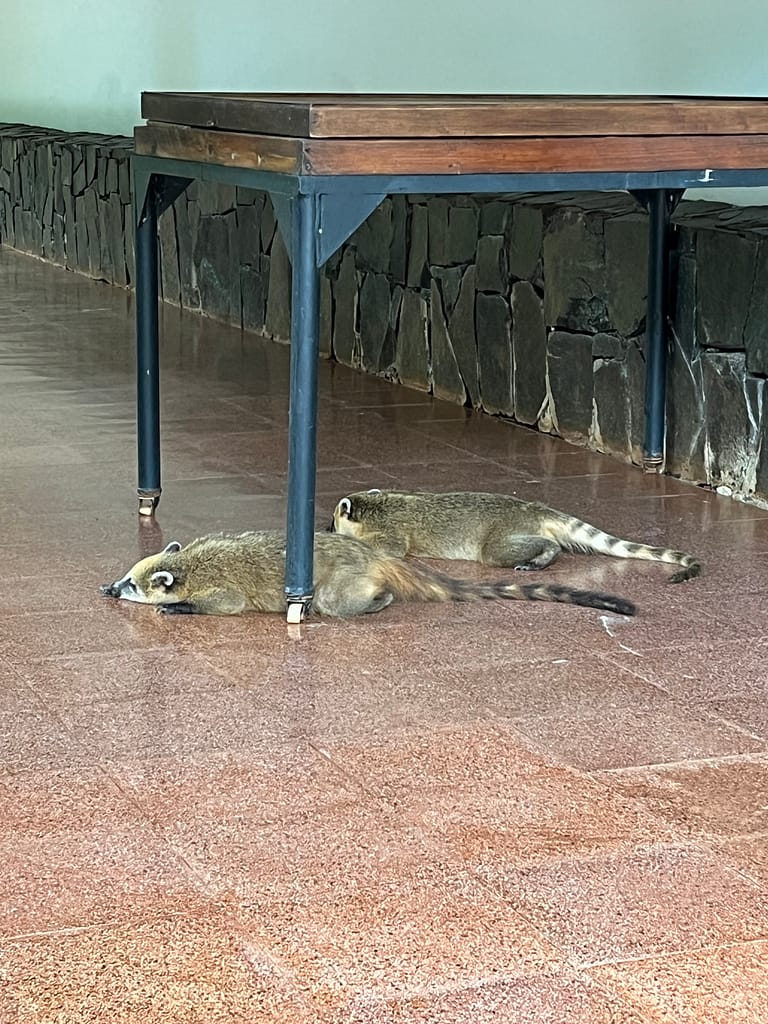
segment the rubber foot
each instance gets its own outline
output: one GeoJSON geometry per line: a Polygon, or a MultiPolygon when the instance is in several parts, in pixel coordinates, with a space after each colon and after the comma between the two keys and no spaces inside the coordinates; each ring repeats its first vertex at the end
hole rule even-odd
{"type": "Polygon", "coordinates": [[[144,496],[139,496],[138,503],[138,515],[146,517],[152,517],[159,503],[160,495],[150,497],[144,496]]]}
{"type": "Polygon", "coordinates": [[[303,621],[305,613],[305,605],[301,602],[288,603],[287,614],[286,616],[288,624],[294,625],[299,624],[303,621]]]}

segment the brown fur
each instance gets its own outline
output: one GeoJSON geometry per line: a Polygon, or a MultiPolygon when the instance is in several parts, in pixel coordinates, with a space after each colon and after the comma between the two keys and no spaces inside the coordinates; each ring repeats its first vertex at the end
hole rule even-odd
{"type": "Polygon", "coordinates": [[[560,552],[601,553],[617,557],[649,560],[677,564],[681,568],[669,578],[671,582],[680,582],[699,575],[702,567],[693,556],[675,550],[631,542],[612,536],[577,518],[535,502],[529,502],[506,495],[474,492],[437,493],[385,491],[355,492],[337,502],[331,529],[370,544],[378,550],[399,557],[409,554],[430,558],[471,560],[490,565],[520,569],[543,568],[553,562],[560,552]]]}
{"type": "MultiPolygon", "coordinates": [[[[284,612],[285,536],[276,531],[201,536],[184,547],[174,542],[163,551],[140,561],[121,579],[101,588],[104,595],[154,605],[163,612],[205,614],[237,614],[249,611],[284,612]]],[[[559,586],[477,583],[459,580],[375,551],[364,542],[326,533],[315,535],[313,610],[324,616],[347,617],[381,610],[394,600],[428,602],[463,601],[498,599],[556,601],[598,608],[621,614],[634,614],[634,605],[617,597],[559,586]]]]}

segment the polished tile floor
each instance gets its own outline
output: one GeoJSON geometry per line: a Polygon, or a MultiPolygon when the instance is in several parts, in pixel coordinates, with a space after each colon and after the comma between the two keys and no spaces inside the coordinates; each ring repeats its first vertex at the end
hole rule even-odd
{"type": "MultiPolygon", "coordinates": [[[[620,621],[593,610],[555,605],[401,606],[352,622],[310,621],[291,636],[281,617],[171,619],[102,598],[96,589],[143,554],[212,529],[284,525],[288,349],[170,309],[164,312],[163,377],[165,488],[156,523],[135,516],[131,298],[124,293],[0,249],[0,735],[1,820],[0,1022],[217,1022],[301,1024],[765,1024],[768,1001],[768,513],[622,464],[331,365],[322,365],[317,523],[325,526],[336,498],[350,489],[385,485],[502,490],[543,499],[624,535],[692,550],[706,566],[702,579],[674,588],[664,567],[567,556],[540,578],[605,588],[637,600],[639,617],[620,621]]],[[[476,566],[456,564],[456,574],[478,575],[476,566]]]]}

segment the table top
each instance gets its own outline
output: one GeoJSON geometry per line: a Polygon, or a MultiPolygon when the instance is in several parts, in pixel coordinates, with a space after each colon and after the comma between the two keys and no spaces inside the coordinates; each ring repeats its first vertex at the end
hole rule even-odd
{"type": "Polygon", "coordinates": [[[302,138],[382,138],[582,136],[749,134],[768,133],[768,99],[685,98],[681,97],[539,96],[458,96],[299,94],[143,92],[141,114],[146,120],[228,131],[302,138]]]}
{"type": "Polygon", "coordinates": [[[390,96],[144,92],[141,111],[148,123],[135,129],[135,152],[139,155],[304,176],[606,173],[727,170],[768,169],[768,100],[662,97],[489,96],[390,96]]]}

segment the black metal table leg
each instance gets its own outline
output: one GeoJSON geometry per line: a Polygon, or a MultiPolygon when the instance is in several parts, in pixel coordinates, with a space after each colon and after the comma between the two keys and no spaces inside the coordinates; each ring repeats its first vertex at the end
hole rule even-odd
{"type": "Polygon", "coordinates": [[[297,195],[293,201],[292,222],[292,288],[287,536],[285,589],[289,622],[299,622],[310,605],[313,594],[313,565],[315,501],[317,403],[319,342],[319,273],[316,256],[318,201],[315,195],[297,195]]]}
{"type": "Polygon", "coordinates": [[[647,202],[650,217],[646,330],[646,369],[645,424],[643,460],[646,471],[657,471],[662,469],[664,458],[665,408],[666,384],[666,297],[667,259],[668,201],[664,190],[655,190],[648,193],[647,202]]]}
{"type": "Polygon", "coordinates": [[[142,215],[137,222],[135,244],[136,278],[136,326],[137,334],[136,357],[137,387],[138,496],[140,515],[151,516],[159,502],[161,491],[160,468],[159,373],[158,294],[157,225],[158,211],[156,193],[150,182],[142,215]]]}

